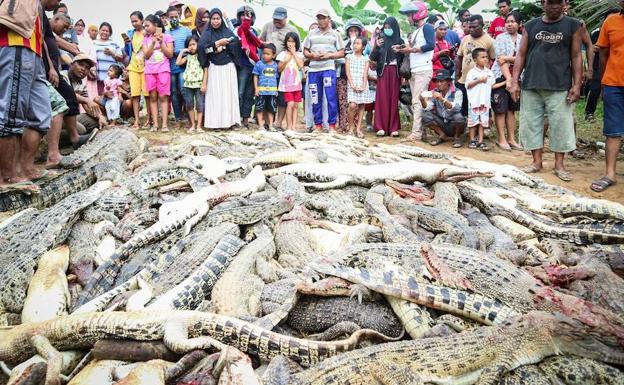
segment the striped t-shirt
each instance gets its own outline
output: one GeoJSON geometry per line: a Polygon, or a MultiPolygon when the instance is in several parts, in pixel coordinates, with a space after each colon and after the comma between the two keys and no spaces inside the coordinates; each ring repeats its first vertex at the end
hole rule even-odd
{"type": "Polygon", "coordinates": [[[28,48],[37,54],[38,56],[42,56],[42,38],[42,24],[39,16],[36,17],[34,30],[30,38],[27,39],[3,25],[0,25],[0,47],[14,47],[19,46],[28,48]]]}
{"type": "MultiPolygon", "coordinates": [[[[330,29],[324,32],[317,28],[309,33],[304,42],[304,47],[314,53],[335,53],[344,49],[344,44],[339,33],[334,30],[330,29]]],[[[326,59],[328,60],[314,61],[310,61],[309,72],[319,72],[336,69],[336,64],[334,59],[326,59]]]]}

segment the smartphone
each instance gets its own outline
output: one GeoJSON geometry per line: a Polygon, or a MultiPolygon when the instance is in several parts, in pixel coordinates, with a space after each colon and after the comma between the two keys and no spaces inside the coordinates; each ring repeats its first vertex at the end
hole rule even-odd
{"type": "Polygon", "coordinates": [[[126,33],[122,33],[121,35],[123,40],[125,41],[130,40],[128,35],[126,33]]]}
{"type": "Polygon", "coordinates": [[[433,97],[433,95],[432,91],[425,91],[421,93],[421,96],[426,99],[428,99],[433,97]]]}
{"type": "Polygon", "coordinates": [[[229,40],[227,41],[232,42],[236,40],[236,37],[234,36],[232,36],[227,39],[229,40]]]}

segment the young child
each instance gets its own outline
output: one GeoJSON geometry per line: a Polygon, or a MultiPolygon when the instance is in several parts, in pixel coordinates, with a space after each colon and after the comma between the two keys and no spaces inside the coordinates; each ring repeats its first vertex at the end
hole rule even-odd
{"type": "Polygon", "coordinates": [[[293,32],[288,32],[285,38],[284,45],[285,50],[280,53],[277,58],[279,70],[281,75],[278,90],[284,93],[284,99],[287,104],[286,115],[286,121],[287,129],[292,130],[294,129],[297,121],[298,107],[302,100],[302,70],[304,66],[304,57],[300,50],[300,40],[298,35],[293,32]]]}
{"type": "Polygon", "coordinates": [[[488,68],[489,58],[486,50],[482,48],[475,48],[472,52],[472,57],[476,66],[467,73],[466,83],[468,102],[468,123],[470,143],[469,141],[469,148],[473,149],[478,148],[484,151],[490,150],[484,142],[484,129],[489,127],[489,118],[491,106],[491,95],[492,87],[495,83],[495,78],[493,72],[488,68]],[[478,141],[474,138],[478,135],[478,141]]]}
{"type": "Polygon", "coordinates": [[[168,132],[168,122],[169,100],[171,79],[170,72],[170,59],[174,52],[172,36],[164,33],[164,28],[160,18],[154,15],[149,15],[145,18],[144,25],[146,35],[143,41],[143,52],[145,59],[145,78],[147,91],[149,92],[149,103],[154,126],[150,131],[154,132],[158,131],[158,105],[160,101],[162,117],[162,132],[168,132]]]}
{"type": "Polygon", "coordinates": [[[121,76],[123,71],[119,65],[114,64],[109,67],[107,74],[108,78],[104,82],[104,92],[112,92],[112,98],[104,98],[105,107],[109,124],[116,125],[120,115],[120,109],[122,100],[120,92],[120,89],[123,83],[121,76]]]}
{"type": "Polygon", "coordinates": [[[368,78],[370,65],[368,57],[363,54],[367,44],[365,37],[356,37],[352,45],[353,53],[347,56],[345,68],[348,81],[348,97],[349,109],[348,114],[349,134],[353,135],[355,128],[355,133],[358,138],[363,138],[364,135],[361,129],[362,120],[365,110],[365,106],[373,100],[369,89],[368,78]]]}
{"type": "Polygon", "coordinates": [[[202,122],[204,106],[204,98],[201,92],[201,88],[203,77],[203,69],[197,57],[198,39],[196,36],[191,36],[186,39],[185,46],[186,48],[181,51],[176,61],[177,66],[187,65],[183,75],[184,85],[182,92],[184,99],[186,109],[188,113],[191,125],[187,132],[189,133],[198,132],[203,132],[202,126],[202,122]]]}
{"type": "Polygon", "coordinates": [[[256,98],[255,106],[259,128],[263,131],[265,123],[265,117],[268,122],[268,127],[270,131],[276,131],[273,127],[274,119],[277,108],[278,82],[277,80],[278,70],[278,65],[274,60],[276,52],[276,48],[274,44],[270,43],[264,46],[262,54],[262,61],[256,63],[253,70],[255,94],[256,98]]]}

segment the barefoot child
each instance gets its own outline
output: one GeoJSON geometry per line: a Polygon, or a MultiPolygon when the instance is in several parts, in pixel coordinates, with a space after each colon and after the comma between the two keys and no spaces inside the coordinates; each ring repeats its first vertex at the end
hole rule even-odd
{"type": "Polygon", "coordinates": [[[163,25],[160,19],[154,15],[150,15],[145,18],[144,26],[146,33],[143,43],[143,53],[145,57],[145,78],[147,91],[149,92],[149,103],[154,124],[153,128],[149,131],[155,132],[158,131],[158,105],[160,101],[162,117],[162,132],[168,132],[168,118],[170,87],[171,80],[169,59],[173,56],[173,39],[169,34],[165,34],[163,25]]]}
{"type": "Polygon", "coordinates": [[[187,37],[185,45],[186,48],[181,51],[176,61],[177,66],[187,65],[183,75],[184,85],[182,92],[184,99],[187,112],[188,113],[191,125],[187,132],[190,133],[203,131],[202,126],[202,122],[204,106],[204,97],[201,92],[201,88],[203,77],[203,70],[197,56],[198,38],[194,36],[187,37]]]}
{"type": "Polygon", "coordinates": [[[287,104],[286,115],[286,121],[287,129],[294,130],[297,120],[298,107],[302,100],[302,70],[304,66],[304,57],[302,52],[300,52],[300,40],[298,35],[292,31],[286,34],[284,45],[285,50],[280,53],[277,57],[278,65],[280,73],[279,91],[284,93],[284,99],[287,104]]]}
{"type": "Polygon", "coordinates": [[[365,110],[365,106],[373,101],[369,88],[368,79],[370,66],[368,57],[363,54],[367,44],[365,37],[356,37],[352,45],[353,53],[347,56],[345,65],[348,82],[348,97],[349,109],[348,114],[349,134],[353,135],[355,128],[355,133],[358,138],[363,138],[364,135],[361,129],[362,120],[365,110]]]}
{"type": "Polygon", "coordinates": [[[256,101],[255,105],[257,116],[258,125],[260,130],[264,130],[265,118],[268,123],[269,130],[274,132],[273,124],[277,106],[278,84],[277,78],[278,70],[278,64],[274,61],[276,50],[275,44],[268,43],[263,47],[262,60],[256,64],[253,70],[256,101]]]}
{"type": "Polygon", "coordinates": [[[115,64],[110,66],[107,72],[108,78],[104,80],[104,93],[111,93],[110,97],[105,97],[104,100],[107,117],[109,124],[116,125],[120,115],[120,109],[122,100],[120,92],[120,89],[123,83],[121,76],[123,72],[120,66],[115,64]]]}
{"type": "Polygon", "coordinates": [[[491,95],[492,87],[495,83],[495,78],[493,72],[488,68],[489,58],[486,50],[482,48],[475,48],[472,52],[472,57],[476,66],[467,73],[466,84],[468,100],[468,124],[470,141],[469,148],[474,149],[478,148],[484,151],[490,150],[484,142],[484,129],[489,127],[489,119],[491,104],[491,95]],[[474,138],[478,135],[478,141],[474,138]]]}

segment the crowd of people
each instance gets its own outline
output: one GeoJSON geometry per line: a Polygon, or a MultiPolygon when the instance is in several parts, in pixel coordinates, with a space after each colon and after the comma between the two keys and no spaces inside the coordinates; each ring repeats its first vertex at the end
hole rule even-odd
{"type": "Polygon", "coordinates": [[[87,25],[83,19],[71,19],[68,7],[57,0],[30,0],[39,6],[8,11],[9,2],[0,2],[0,72],[7,75],[0,77],[0,187],[37,189],[34,183],[50,176],[50,169],[80,167],[80,159],[60,155],[61,131],[67,131],[67,139],[76,150],[104,127],[127,122],[135,129],[168,132],[171,113],[176,125],[191,133],[212,130],[248,128],[254,120],[262,130],[297,129],[299,106],[303,103],[306,129],[364,136],[366,128],[379,136],[400,137],[400,109],[403,100],[412,117],[412,129],[405,141],[427,140],[433,146],[449,140],[455,148],[465,146],[486,151],[493,122],[497,130],[496,145],[504,151],[531,151],[533,162],[523,170],[529,173],[542,172],[546,135],[550,150],[555,153],[554,173],[564,182],[573,179],[564,164],[565,155],[577,149],[573,110],[585,83],[590,88],[587,116],[591,120],[601,91],[604,99],[607,173],[590,187],[599,192],[616,183],[615,165],[624,131],[624,16],[618,9],[591,38],[583,22],[567,15],[567,0],[542,0],[544,15],[525,22],[522,15],[512,9],[510,0],[498,0],[499,16],[486,27],[483,17],[462,9],[452,24],[441,15],[431,15],[424,1],[410,1],[375,30],[369,30],[356,18],[339,28],[326,8],[319,10],[304,39],[289,22],[286,8],[275,8],[272,20],[258,30],[254,8],[242,5],[231,20],[218,7],[210,10],[172,0],[167,10],[145,15],[140,10],[129,14],[130,30],[121,34],[123,46],[114,42],[112,24],[87,25]],[[33,166],[42,137],[47,137],[47,159],[44,171],[33,166]],[[402,31],[397,17],[405,17],[411,26],[409,31],[402,31]],[[516,140],[516,113],[520,111],[519,141],[516,140]],[[588,63],[584,68],[582,46],[588,63]],[[409,84],[409,97],[403,97],[409,84]]]}

